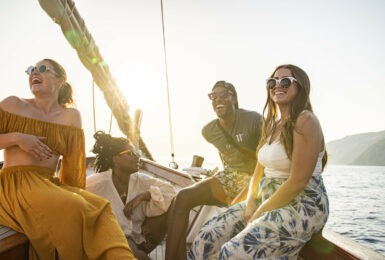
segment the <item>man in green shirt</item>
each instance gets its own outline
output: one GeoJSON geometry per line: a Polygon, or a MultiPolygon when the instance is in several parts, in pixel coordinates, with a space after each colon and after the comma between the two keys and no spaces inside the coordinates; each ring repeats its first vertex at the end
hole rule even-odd
{"type": "Polygon", "coordinates": [[[181,190],[170,207],[168,215],[168,231],[166,247],[166,260],[185,259],[186,255],[186,232],[188,223],[189,213],[191,209],[199,205],[214,205],[221,206],[230,204],[238,194],[245,190],[253,174],[256,163],[256,148],[258,144],[261,133],[262,123],[262,117],[257,112],[239,109],[237,97],[237,93],[233,85],[224,81],[218,81],[214,86],[209,96],[214,110],[218,118],[210,122],[202,129],[202,133],[205,139],[217,148],[223,162],[224,170],[200,182],[181,190]]]}

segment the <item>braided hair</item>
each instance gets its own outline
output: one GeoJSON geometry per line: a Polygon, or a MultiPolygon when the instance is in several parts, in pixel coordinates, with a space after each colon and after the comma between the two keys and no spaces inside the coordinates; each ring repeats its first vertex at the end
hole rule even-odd
{"type": "Polygon", "coordinates": [[[131,147],[130,143],[127,139],[123,138],[113,137],[109,134],[102,131],[99,131],[94,134],[95,142],[92,152],[96,155],[94,164],[94,168],[96,172],[102,172],[113,168],[113,156],[114,156],[127,149],[127,145],[131,147]]]}

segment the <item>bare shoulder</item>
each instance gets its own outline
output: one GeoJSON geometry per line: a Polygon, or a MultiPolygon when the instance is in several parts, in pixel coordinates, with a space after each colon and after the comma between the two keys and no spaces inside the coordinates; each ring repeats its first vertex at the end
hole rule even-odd
{"type": "Polygon", "coordinates": [[[81,114],[80,113],[76,108],[65,108],[62,115],[63,115],[63,119],[65,124],[81,128],[82,126],[81,114]]]}
{"type": "Polygon", "coordinates": [[[24,104],[25,102],[20,98],[16,96],[9,96],[1,101],[0,104],[0,109],[10,112],[16,112],[18,111],[20,107],[24,106],[24,104]]]}
{"type": "Polygon", "coordinates": [[[307,134],[313,134],[322,130],[318,119],[311,111],[303,111],[298,117],[296,122],[295,127],[298,132],[306,135],[307,134]]]}

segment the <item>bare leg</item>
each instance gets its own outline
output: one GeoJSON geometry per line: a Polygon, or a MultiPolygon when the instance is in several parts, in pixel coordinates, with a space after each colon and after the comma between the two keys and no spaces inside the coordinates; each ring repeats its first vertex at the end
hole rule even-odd
{"type": "Polygon", "coordinates": [[[225,205],[228,201],[222,187],[220,182],[217,178],[213,177],[206,180],[185,188],[180,191],[171,205],[169,210],[168,217],[166,252],[166,260],[182,260],[186,258],[186,232],[188,224],[189,213],[191,209],[199,205],[225,205]]]}
{"type": "Polygon", "coordinates": [[[138,246],[139,248],[148,254],[154,250],[163,240],[165,236],[167,229],[167,217],[168,212],[165,213],[159,216],[151,217],[147,217],[143,223],[142,226],[142,232],[145,237],[147,243],[143,243],[138,246]]]}

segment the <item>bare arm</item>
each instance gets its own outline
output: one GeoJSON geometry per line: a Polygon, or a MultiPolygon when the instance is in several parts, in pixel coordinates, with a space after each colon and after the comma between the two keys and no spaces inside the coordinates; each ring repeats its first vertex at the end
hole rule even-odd
{"type": "Polygon", "coordinates": [[[12,132],[13,133],[8,133],[0,134],[0,150],[5,149],[12,146],[17,145],[18,145],[17,137],[18,133],[12,132]]]}
{"type": "MultiPolygon", "coordinates": [[[[52,155],[52,152],[50,148],[40,141],[47,137],[42,137],[15,132],[9,133],[0,133],[0,150],[8,148],[13,146],[17,146],[24,151],[33,155],[36,159],[41,160],[45,158],[49,159],[52,155]]],[[[17,111],[20,107],[21,102],[19,98],[12,96],[7,98],[0,102],[0,109],[5,110],[8,108],[12,111],[15,110],[17,111]]]]}
{"type": "Polygon", "coordinates": [[[321,128],[317,119],[312,113],[306,112],[299,116],[296,123],[296,129],[293,134],[293,150],[291,166],[289,178],[285,181],[271,197],[260,205],[253,215],[249,220],[250,222],[259,217],[264,212],[273,210],[287,205],[304,189],[312,175],[323,143],[322,132],[321,128]]]}
{"type": "Polygon", "coordinates": [[[151,197],[151,193],[148,191],[144,192],[139,194],[125,205],[125,207],[123,211],[125,215],[129,220],[135,208],[139,206],[143,201],[150,201],[151,197]]]}
{"type": "Polygon", "coordinates": [[[255,201],[258,192],[257,189],[261,178],[263,173],[263,169],[261,165],[257,162],[257,164],[253,175],[248,188],[248,192],[244,214],[244,217],[246,221],[253,215],[257,208],[255,201]]]}

